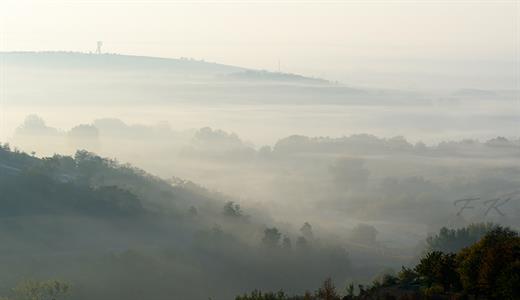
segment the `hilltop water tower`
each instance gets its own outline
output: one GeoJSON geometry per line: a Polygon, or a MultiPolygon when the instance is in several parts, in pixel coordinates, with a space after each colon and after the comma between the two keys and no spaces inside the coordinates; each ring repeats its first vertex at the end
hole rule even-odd
{"type": "Polygon", "coordinates": [[[102,41],[101,41],[97,41],[97,45],[96,54],[102,54],[101,47],[102,49],[103,43],[102,41]]]}

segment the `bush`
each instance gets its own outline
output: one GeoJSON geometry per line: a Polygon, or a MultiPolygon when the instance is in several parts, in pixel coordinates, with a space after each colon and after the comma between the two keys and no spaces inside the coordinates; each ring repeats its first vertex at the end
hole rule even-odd
{"type": "Polygon", "coordinates": [[[457,256],[458,266],[458,270],[464,290],[469,293],[477,295],[482,295],[492,299],[520,299],[520,238],[516,232],[507,228],[498,227],[487,234],[477,243],[461,251],[457,256]]]}

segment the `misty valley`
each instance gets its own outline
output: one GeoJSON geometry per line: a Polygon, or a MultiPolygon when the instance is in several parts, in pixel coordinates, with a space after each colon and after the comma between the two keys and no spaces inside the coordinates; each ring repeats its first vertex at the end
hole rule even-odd
{"type": "Polygon", "coordinates": [[[126,55],[67,52],[2,52],[2,107],[0,164],[0,296],[13,300],[82,299],[234,299],[238,300],[473,299],[520,299],[520,150],[518,90],[469,88],[427,90],[381,89],[351,86],[325,79],[231,66],[187,58],[173,59],[126,55]]]}

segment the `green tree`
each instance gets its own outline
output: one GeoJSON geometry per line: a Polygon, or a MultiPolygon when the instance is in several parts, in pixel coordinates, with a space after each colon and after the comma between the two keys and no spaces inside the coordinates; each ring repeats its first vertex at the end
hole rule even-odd
{"type": "Polygon", "coordinates": [[[266,228],[264,231],[264,236],[262,240],[262,243],[267,246],[273,248],[278,246],[281,238],[281,234],[277,228],[275,227],[271,227],[273,228],[266,228]]]}
{"type": "Polygon", "coordinates": [[[423,257],[415,268],[415,272],[418,274],[421,281],[430,287],[434,284],[438,284],[442,285],[445,291],[455,288],[459,286],[459,276],[457,272],[456,255],[452,253],[445,254],[445,253],[438,251],[431,251],[423,257]]]}
{"type": "Polygon", "coordinates": [[[353,283],[349,283],[346,288],[345,291],[345,296],[341,299],[346,300],[353,300],[355,296],[355,290],[354,285],[353,283]]]}
{"type": "Polygon", "coordinates": [[[404,285],[406,285],[414,283],[417,279],[418,276],[416,272],[412,269],[402,266],[401,270],[397,275],[398,278],[400,283],[404,285]]]}
{"type": "Polygon", "coordinates": [[[37,281],[29,280],[25,280],[27,281],[20,282],[13,290],[16,300],[53,300],[64,299],[69,295],[71,287],[69,283],[63,281],[57,280],[37,281]]]}
{"type": "Polygon", "coordinates": [[[227,201],[224,206],[223,213],[225,216],[234,217],[240,217],[243,215],[242,212],[241,208],[239,204],[236,204],[232,201],[227,201]]]}
{"type": "Polygon", "coordinates": [[[480,241],[473,245],[462,250],[457,256],[458,264],[458,270],[464,290],[469,293],[477,295],[482,295],[490,299],[520,299],[520,238],[517,232],[507,228],[497,227],[485,235],[480,241]]]}
{"type": "Polygon", "coordinates": [[[288,250],[292,249],[292,243],[290,238],[286,236],[285,235],[282,241],[282,246],[284,249],[288,249],[288,250]]]}
{"type": "Polygon", "coordinates": [[[313,235],[312,226],[307,222],[306,221],[300,229],[300,231],[305,238],[308,239],[312,240],[313,239],[313,235]]]}
{"type": "Polygon", "coordinates": [[[329,276],[323,283],[316,293],[316,295],[317,299],[324,300],[338,300],[340,299],[339,295],[338,295],[334,284],[331,278],[329,276]]]}

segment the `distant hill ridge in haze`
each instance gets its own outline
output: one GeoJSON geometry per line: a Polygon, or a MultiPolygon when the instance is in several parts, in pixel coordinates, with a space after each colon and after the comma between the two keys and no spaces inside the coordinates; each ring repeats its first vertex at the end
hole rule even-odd
{"type": "Polygon", "coordinates": [[[257,70],[235,66],[228,65],[189,58],[168,58],[107,53],[105,54],[98,54],[78,52],[54,51],[30,52],[21,51],[19,52],[0,52],[1,64],[10,67],[42,68],[69,69],[83,69],[137,71],[141,70],[162,72],[169,73],[188,72],[192,74],[196,73],[217,76],[221,79],[239,80],[300,81],[319,83],[326,83],[329,81],[289,73],[273,72],[262,70],[257,70]]]}

